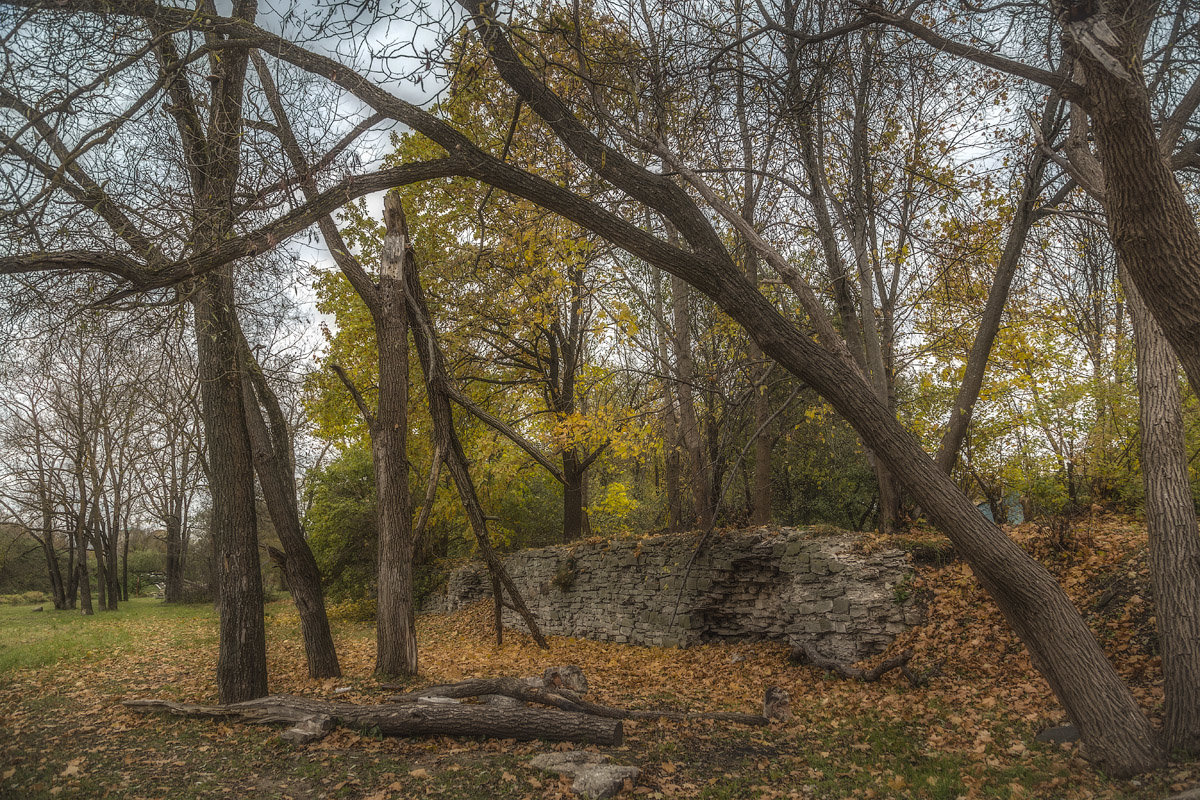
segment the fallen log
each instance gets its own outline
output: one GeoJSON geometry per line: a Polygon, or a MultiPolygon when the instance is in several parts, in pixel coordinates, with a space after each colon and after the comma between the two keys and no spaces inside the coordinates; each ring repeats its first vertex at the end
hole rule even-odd
{"type": "Polygon", "coordinates": [[[810,665],[833,672],[845,678],[865,682],[876,682],[889,672],[898,669],[913,686],[918,687],[926,685],[931,677],[941,674],[940,666],[935,666],[920,674],[913,671],[908,665],[913,655],[912,650],[906,650],[882,662],[872,669],[864,669],[853,667],[825,656],[818,652],[811,643],[803,643],[792,650],[789,656],[790,660],[803,665],[810,665]]]}
{"type": "Polygon", "coordinates": [[[737,712],[684,712],[672,710],[633,710],[594,703],[563,687],[543,687],[532,684],[526,679],[507,677],[468,680],[453,684],[437,685],[389,697],[389,702],[402,705],[413,704],[429,698],[466,698],[494,695],[506,696],[525,702],[542,704],[568,712],[615,720],[650,720],[662,718],[681,721],[711,719],[755,726],[767,725],[774,719],[790,718],[790,709],[786,710],[786,692],[774,686],[767,690],[768,701],[764,703],[766,715],[737,712]]]}
{"type": "Polygon", "coordinates": [[[181,716],[231,718],[254,724],[285,724],[293,726],[286,732],[292,740],[311,741],[336,726],[360,730],[375,730],[384,735],[401,737],[439,735],[562,741],[603,745],[620,745],[624,739],[621,721],[566,711],[523,707],[508,708],[480,705],[425,705],[403,704],[357,705],[284,695],[273,695],[241,703],[213,706],[195,705],[155,699],[132,699],[124,702],[125,706],[138,711],[164,711],[181,716]]]}

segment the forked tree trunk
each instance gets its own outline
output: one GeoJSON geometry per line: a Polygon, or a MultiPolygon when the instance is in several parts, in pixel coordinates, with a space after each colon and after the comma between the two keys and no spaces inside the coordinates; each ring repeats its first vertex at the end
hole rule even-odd
{"type": "MultiPolygon", "coordinates": [[[[408,480],[407,440],[408,366],[406,318],[403,279],[406,240],[399,200],[391,196],[385,199],[385,225],[384,259],[378,284],[372,281],[350,254],[331,218],[325,216],[318,222],[331,254],[371,313],[377,337],[380,390],[376,413],[372,414],[361,397],[343,374],[369,427],[378,500],[377,509],[379,531],[376,671],[382,674],[416,674],[418,661],[412,588],[413,531],[408,480]]],[[[310,610],[306,633],[310,673],[340,674],[328,627],[315,560],[300,534],[283,541],[289,578],[295,601],[310,610]]],[[[290,124],[272,76],[260,54],[251,56],[273,114],[284,151],[298,177],[302,192],[309,201],[318,194],[316,180],[290,124]]]]}
{"type": "Polygon", "coordinates": [[[1163,738],[1168,750],[1194,753],[1200,750],[1200,552],[1200,532],[1190,487],[1176,359],[1154,318],[1150,316],[1135,287],[1122,275],[1127,301],[1134,328],[1140,408],[1141,451],[1151,572],[1162,660],[1166,715],[1163,738]]]}
{"type": "Polygon", "coordinates": [[[54,546],[54,535],[51,527],[52,521],[47,514],[43,519],[43,534],[40,540],[46,562],[49,580],[51,584],[54,606],[56,610],[68,609],[67,596],[57,551],[54,546]]]}

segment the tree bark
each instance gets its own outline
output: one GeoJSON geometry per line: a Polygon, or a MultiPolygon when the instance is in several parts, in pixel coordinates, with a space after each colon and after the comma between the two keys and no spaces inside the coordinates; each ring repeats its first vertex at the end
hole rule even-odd
{"type": "Polygon", "coordinates": [[[370,428],[377,486],[379,547],[378,560],[377,673],[384,675],[412,675],[417,673],[417,648],[412,587],[412,563],[414,550],[407,450],[408,406],[408,325],[405,280],[407,233],[398,196],[390,194],[386,197],[384,215],[386,227],[377,293],[377,311],[374,315],[378,354],[379,387],[377,415],[370,428]]]}
{"type": "MultiPolygon", "coordinates": [[[[385,199],[384,221],[388,228],[384,242],[384,265],[376,285],[350,256],[333,220],[326,215],[319,222],[326,245],[371,313],[378,343],[379,397],[376,415],[372,415],[359,395],[354,394],[371,432],[371,452],[376,482],[379,537],[376,670],[383,674],[416,674],[418,656],[413,598],[413,557],[415,549],[412,504],[408,489],[408,336],[403,283],[404,252],[407,236],[398,199],[385,199]]],[[[276,523],[284,550],[284,566],[304,631],[309,673],[315,677],[342,674],[329,626],[317,563],[300,530],[299,512],[295,505],[294,466],[282,413],[269,386],[259,379],[253,383],[269,414],[274,442],[270,447],[275,465],[263,463],[263,470],[274,474],[275,509],[285,524],[276,523]]],[[[301,190],[310,201],[318,192],[316,179],[299,144],[264,58],[255,52],[251,57],[276,124],[285,155],[298,176],[301,190]]]]}
{"type": "Polygon", "coordinates": [[[238,329],[235,317],[232,267],[226,267],[200,278],[193,298],[200,389],[208,456],[210,492],[212,496],[212,528],[220,620],[220,639],[217,672],[219,692],[222,702],[239,702],[267,695],[267,674],[262,589],[257,535],[252,452],[246,429],[238,351],[238,329]]]}
{"type": "Polygon", "coordinates": [[[580,461],[576,449],[572,448],[564,451],[562,455],[563,493],[564,510],[563,517],[563,542],[577,541],[582,535],[584,514],[584,482],[586,470],[580,468],[580,461]]]}
{"type": "Polygon", "coordinates": [[[68,608],[66,591],[64,585],[58,554],[54,546],[53,532],[49,526],[50,522],[44,518],[44,533],[40,540],[47,566],[48,575],[51,585],[54,606],[56,610],[62,610],[68,608]]]}
{"type": "Polygon", "coordinates": [[[79,546],[75,567],[77,577],[76,582],[80,597],[80,610],[82,615],[94,615],[93,609],[89,574],[88,569],[86,537],[80,534],[77,538],[79,546]]]}
{"type": "Polygon", "coordinates": [[[895,475],[903,476],[906,488],[953,543],[1029,650],[1034,662],[1081,731],[1092,759],[1114,775],[1132,775],[1161,764],[1161,754],[1149,723],[1066,595],[1050,573],[977,512],[972,503],[935,464],[850,365],[797,330],[743,280],[736,280],[732,273],[698,270],[693,275],[720,306],[751,333],[768,355],[819,392],[844,417],[895,475]]]}
{"type": "Polygon", "coordinates": [[[667,530],[672,533],[683,528],[683,516],[681,494],[681,470],[679,452],[679,439],[674,396],[670,377],[671,369],[667,341],[670,334],[665,322],[666,318],[662,296],[662,280],[660,270],[654,266],[652,270],[652,290],[656,322],[659,326],[657,352],[661,375],[663,408],[661,415],[663,424],[663,476],[667,498],[667,530]]]}
{"type": "Polygon", "coordinates": [[[243,337],[241,350],[244,370],[242,382],[248,432],[252,446],[255,469],[267,508],[283,548],[283,567],[289,591],[299,614],[309,676],[313,678],[339,677],[341,672],[327,616],[320,574],[315,558],[304,536],[296,497],[294,460],[291,439],[278,397],[267,381],[243,337]]]}
{"type": "Polygon", "coordinates": [[[182,515],[179,510],[182,505],[182,498],[171,497],[172,508],[166,519],[166,553],[164,599],[168,603],[180,603],[184,600],[183,587],[184,563],[182,549],[182,515]]]}
{"type": "Polygon", "coordinates": [[[671,280],[672,294],[671,312],[674,331],[672,337],[675,365],[674,387],[679,417],[679,431],[686,454],[696,526],[706,528],[712,517],[711,495],[712,487],[708,461],[704,452],[704,445],[696,410],[693,390],[694,370],[691,342],[690,286],[684,281],[673,276],[671,280]]]}
{"type": "Polygon", "coordinates": [[[588,714],[570,713],[554,709],[506,708],[483,705],[446,704],[391,704],[362,706],[281,695],[276,695],[244,703],[215,706],[198,706],[162,700],[138,699],[125,701],[125,707],[148,711],[161,710],[183,716],[239,719],[254,724],[297,724],[324,718],[340,726],[361,730],[375,730],[386,736],[469,736],[505,739],[565,741],[611,746],[621,745],[623,738],[622,722],[588,714]]]}
{"type": "Polygon", "coordinates": [[[1085,94],[1084,104],[1091,117],[1097,154],[1104,168],[1105,204],[1113,243],[1139,293],[1181,362],[1193,388],[1200,386],[1200,230],[1155,132],[1149,95],[1141,69],[1141,54],[1146,30],[1158,5],[1147,0],[1115,0],[1103,16],[1120,42],[1110,50],[1118,62],[1130,69],[1125,77],[1113,73],[1088,53],[1078,53],[1085,94]]]}
{"type": "Polygon", "coordinates": [[[1135,287],[1122,275],[1127,301],[1134,328],[1140,408],[1141,450],[1151,573],[1163,668],[1165,705],[1164,741],[1169,751],[1197,752],[1200,748],[1200,530],[1190,489],[1176,358],[1157,323],[1148,312],[1135,287]]]}
{"type": "Polygon", "coordinates": [[[609,719],[653,720],[658,719],[689,720],[704,719],[731,721],[749,725],[766,725],[771,721],[766,716],[739,712],[683,712],[671,710],[635,710],[603,705],[588,701],[575,692],[564,688],[535,685],[525,679],[503,677],[474,679],[452,684],[433,686],[388,698],[391,703],[412,704],[428,698],[468,698],[489,695],[501,695],[522,701],[550,706],[568,712],[594,715],[609,719]]]}

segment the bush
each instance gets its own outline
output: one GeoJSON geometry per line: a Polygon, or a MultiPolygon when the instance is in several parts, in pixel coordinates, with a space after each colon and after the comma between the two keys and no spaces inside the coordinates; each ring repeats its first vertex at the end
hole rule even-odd
{"type": "Polygon", "coordinates": [[[356,597],[342,600],[327,606],[327,616],[334,621],[357,622],[370,622],[375,619],[377,611],[377,600],[373,597],[356,597]]]}
{"type": "Polygon", "coordinates": [[[13,606],[22,605],[37,605],[52,602],[51,597],[44,592],[36,591],[26,591],[21,593],[0,595],[0,604],[13,606]]]}

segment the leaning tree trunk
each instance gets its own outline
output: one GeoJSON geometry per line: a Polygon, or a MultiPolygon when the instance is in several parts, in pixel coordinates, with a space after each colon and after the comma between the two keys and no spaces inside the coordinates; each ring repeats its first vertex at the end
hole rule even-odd
{"type": "Polygon", "coordinates": [[[1150,564],[1163,669],[1166,716],[1163,739],[1169,751],[1197,752],[1200,748],[1200,549],[1200,532],[1190,487],[1176,359],[1158,325],[1149,314],[1135,287],[1123,276],[1127,301],[1134,327],[1140,404],[1141,460],[1144,481],[1150,564]]]}
{"type": "Polygon", "coordinates": [[[327,615],[319,570],[314,556],[303,534],[296,497],[294,460],[291,438],[278,397],[266,380],[243,337],[241,352],[244,363],[243,392],[247,416],[246,422],[252,445],[255,469],[268,511],[284,552],[273,551],[285,574],[290,594],[299,614],[309,676],[313,678],[339,677],[341,671],[327,615]]]}
{"type": "MultiPolygon", "coordinates": [[[[417,650],[412,593],[412,536],[411,501],[408,490],[406,442],[407,392],[407,339],[403,280],[404,232],[391,204],[399,202],[389,198],[385,203],[385,221],[389,226],[385,243],[386,260],[378,285],[373,282],[353,259],[330,216],[321,217],[319,225],[331,254],[371,313],[378,339],[380,387],[377,415],[372,415],[357,391],[354,396],[370,428],[378,499],[379,549],[378,562],[377,671],[386,674],[414,674],[417,669],[417,650]]],[[[324,607],[315,560],[299,532],[298,514],[294,536],[281,540],[285,548],[285,569],[303,620],[308,609],[305,628],[310,674],[340,674],[324,607]]],[[[282,103],[273,77],[259,53],[250,54],[276,122],[278,136],[306,199],[312,201],[318,193],[315,170],[310,169],[282,103]]],[[[272,425],[281,429],[282,414],[272,425]]],[[[277,465],[282,443],[275,446],[277,465]]]]}
{"type": "MultiPolygon", "coordinates": [[[[950,411],[950,417],[936,457],[937,465],[948,474],[952,472],[967,431],[980,391],[993,344],[998,333],[1013,277],[1019,264],[1024,245],[1035,218],[1036,207],[1048,158],[1040,148],[1032,155],[1024,180],[1023,187],[984,309],[966,364],[963,378],[953,406],[950,411]]],[[[1049,101],[1043,119],[1049,119],[1053,101],[1049,101]]]]}
{"type": "Polygon", "coordinates": [[[1090,758],[1112,775],[1131,775],[1161,764],[1162,755],[1149,722],[1063,590],[1050,573],[992,523],[987,522],[878,397],[833,338],[819,343],[779,312],[733,264],[722,240],[687,194],[668,179],[650,173],[600,141],[577,120],[563,102],[527,69],[488,7],[459,2],[473,16],[474,28],[502,78],[583,162],[634,198],[660,211],[688,233],[690,250],[666,249],[639,231],[623,228],[579,205],[578,198],[483,163],[473,174],[579,221],[701,290],[753,336],[763,351],[823,396],[888,467],[956,547],[1029,650],[1034,661],[1080,730],[1090,758]]]}
{"type": "Polygon", "coordinates": [[[746,282],[709,272],[693,275],[719,304],[757,339],[765,353],[817,390],[853,427],[893,474],[904,477],[905,486],[939,529],[949,537],[1027,647],[1035,663],[1080,730],[1091,758],[1114,775],[1137,774],[1162,762],[1150,724],[1055,578],[998,528],[983,517],[869,387],[858,372],[840,356],[816,344],[785,319],[746,282]]]}
{"type": "Polygon", "coordinates": [[[1154,126],[1149,94],[1141,70],[1141,53],[1146,29],[1157,5],[1146,0],[1113,0],[1104,16],[1120,43],[1109,50],[1118,62],[1130,69],[1124,76],[1115,74],[1087,53],[1080,53],[1080,76],[1084,85],[1084,103],[1091,118],[1097,154],[1104,169],[1106,210],[1112,241],[1139,293],[1181,362],[1192,386],[1200,388],[1200,228],[1163,150],[1154,126]]]}
{"type": "Polygon", "coordinates": [[[547,650],[548,645],[533,615],[491,544],[485,515],[469,471],[467,458],[454,428],[450,389],[442,355],[425,301],[415,260],[410,255],[405,272],[409,303],[408,310],[414,342],[424,374],[431,420],[434,429],[435,451],[443,454],[447,468],[455,483],[477,543],[492,576],[499,580],[511,601],[513,610],[522,618],[538,646],[547,650]]]}

